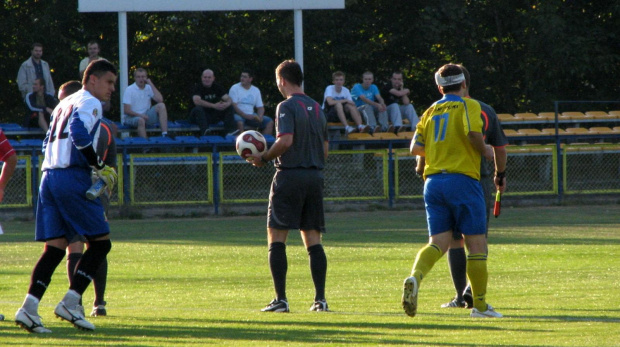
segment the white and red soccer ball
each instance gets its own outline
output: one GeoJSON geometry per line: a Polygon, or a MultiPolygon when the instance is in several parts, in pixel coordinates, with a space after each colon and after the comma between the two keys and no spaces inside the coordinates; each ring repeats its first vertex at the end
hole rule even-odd
{"type": "Polygon", "coordinates": [[[237,137],[236,142],[236,149],[238,154],[244,159],[251,157],[256,157],[261,155],[267,151],[267,143],[265,138],[260,132],[253,130],[249,130],[242,133],[237,137]]]}

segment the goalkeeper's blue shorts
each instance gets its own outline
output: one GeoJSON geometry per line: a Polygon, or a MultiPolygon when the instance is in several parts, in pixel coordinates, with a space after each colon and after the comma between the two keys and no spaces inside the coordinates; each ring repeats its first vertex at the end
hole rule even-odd
{"type": "Polygon", "coordinates": [[[42,176],[39,192],[36,214],[35,240],[42,241],[63,237],[72,240],[76,234],[82,235],[88,238],[102,236],[109,233],[109,226],[105,216],[103,206],[99,198],[92,200],[87,199],[85,193],[92,184],[91,173],[90,169],[71,167],[70,168],[46,170],[42,176]]]}

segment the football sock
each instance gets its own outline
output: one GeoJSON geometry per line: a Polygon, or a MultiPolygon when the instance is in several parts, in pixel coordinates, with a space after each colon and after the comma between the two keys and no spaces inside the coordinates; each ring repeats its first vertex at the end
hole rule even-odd
{"type": "Polygon", "coordinates": [[[53,273],[64,257],[65,253],[65,249],[61,249],[46,244],[43,253],[34,268],[31,276],[31,280],[28,293],[39,300],[42,298],[51,280],[53,273]]]}
{"type": "Polygon", "coordinates": [[[467,275],[471,285],[473,298],[474,302],[473,303],[475,308],[482,312],[487,311],[487,305],[485,299],[488,279],[487,264],[487,255],[484,253],[478,253],[476,254],[469,254],[467,257],[467,275]]]}
{"type": "Polygon", "coordinates": [[[83,255],[81,260],[78,265],[73,277],[74,277],[72,282],[70,288],[80,295],[82,295],[90,283],[100,265],[105,259],[111,248],[111,241],[109,240],[90,241],[89,246],[83,255]]]}
{"type": "Polygon", "coordinates": [[[467,277],[466,268],[467,260],[465,251],[463,247],[459,247],[461,248],[449,249],[447,257],[451,275],[457,296],[457,299],[462,299],[462,295],[467,285],[467,277]]]}
{"type": "Polygon", "coordinates": [[[79,261],[82,257],[82,253],[70,253],[67,258],[67,272],[70,285],[71,284],[73,280],[73,276],[75,272],[75,270],[79,261]]]}
{"type": "Polygon", "coordinates": [[[309,259],[311,273],[315,288],[315,301],[321,300],[325,300],[325,288],[327,265],[327,259],[323,247],[320,243],[307,248],[309,259]]]}
{"type": "MultiPolygon", "coordinates": [[[[73,276],[75,272],[75,270],[79,261],[82,257],[82,253],[76,253],[78,252],[74,253],[70,253],[68,256],[67,261],[67,269],[69,282],[70,286],[73,282],[73,276]]],[[[82,304],[80,299],[80,305],[82,304]]]]}
{"type": "Polygon", "coordinates": [[[274,242],[270,244],[268,258],[274,284],[277,300],[286,300],[286,279],[288,263],[287,265],[286,245],[281,242],[274,242]]]}
{"type": "Polygon", "coordinates": [[[95,296],[94,306],[105,305],[104,295],[107,283],[108,262],[106,257],[102,262],[97,270],[93,279],[93,284],[95,296]]]}
{"type": "Polygon", "coordinates": [[[430,271],[436,262],[440,259],[443,254],[437,245],[429,243],[419,250],[416,257],[412,271],[412,274],[416,279],[419,285],[428,272],[430,271]]]}

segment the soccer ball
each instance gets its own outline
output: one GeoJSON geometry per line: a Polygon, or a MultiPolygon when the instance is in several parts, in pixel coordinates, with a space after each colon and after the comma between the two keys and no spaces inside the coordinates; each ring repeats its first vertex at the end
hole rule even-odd
{"type": "Polygon", "coordinates": [[[251,157],[255,157],[261,155],[267,151],[267,144],[266,140],[263,135],[259,132],[254,130],[249,130],[242,133],[237,137],[236,142],[236,149],[238,154],[244,159],[251,157]]]}

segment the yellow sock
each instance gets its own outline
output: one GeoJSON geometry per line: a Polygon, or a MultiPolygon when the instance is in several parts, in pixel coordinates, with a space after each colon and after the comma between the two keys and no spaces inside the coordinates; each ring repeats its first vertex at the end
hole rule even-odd
{"type": "Polygon", "coordinates": [[[443,255],[441,251],[437,245],[433,244],[428,244],[418,251],[416,258],[412,271],[412,274],[416,279],[419,285],[428,272],[431,270],[434,265],[443,255]]]}
{"type": "Polygon", "coordinates": [[[474,307],[480,311],[483,312],[487,310],[487,306],[485,298],[486,294],[488,278],[487,265],[487,255],[484,253],[478,253],[476,254],[469,254],[467,257],[467,275],[470,282],[474,301],[474,307]]]}

